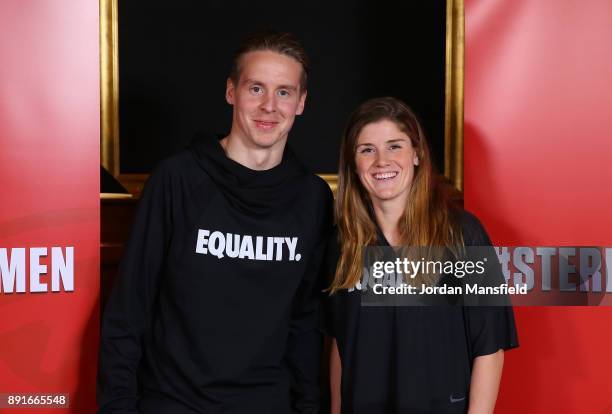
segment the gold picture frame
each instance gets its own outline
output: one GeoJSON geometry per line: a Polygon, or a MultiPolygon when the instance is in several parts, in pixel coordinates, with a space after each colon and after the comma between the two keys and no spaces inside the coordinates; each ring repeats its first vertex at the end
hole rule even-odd
{"type": "Polygon", "coordinates": [[[445,139],[444,168],[444,175],[458,191],[463,192],[463,162],[464,88],[464,45],[465,41],[464,22],[464,0],[447,0],[446,21],[446,48],[445,71],[445,126],[444,135],[445,139]]]}
{"type": "MultiPolygon", "coordinates": [[[[118,0],[99,0],[100,14],[100,82],[101,94],[101,163],[131,194],[139,195],[148,176],[147,174],[124,174],[120,170],[119,106],[118,17],[118,0]]],[[[445,156],[444,175],[458,191],[463,191],[463,91],[464,69],[464,0],[447,0],[446,37],[445,104],[445,156]]],[[[338,179],[336,174],[319,174],[330,186],[335,195],[338,179]]]]}

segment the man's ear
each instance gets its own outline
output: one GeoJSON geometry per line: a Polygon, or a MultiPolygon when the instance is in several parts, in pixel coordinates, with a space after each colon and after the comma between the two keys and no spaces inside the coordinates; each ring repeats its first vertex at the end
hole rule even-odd
{"type": "Polygon", "coordinates": [[[296,111],[296,115],[300,115],[303,113],[305,105],[305,103],[307,95],[307,91],[305,91],[300,95],[298,106],[296,111]]]}
{"type": "Polygon", "coordinates": [[[233,81],[229,78],[228,77],[226,84],[226,95],[225,95],[227,103],[231,105],[234,105],[234,91],[235,89],[233,81]]]}

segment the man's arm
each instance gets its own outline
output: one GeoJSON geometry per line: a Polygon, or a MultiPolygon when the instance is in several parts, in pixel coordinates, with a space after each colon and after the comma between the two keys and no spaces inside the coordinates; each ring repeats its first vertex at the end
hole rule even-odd
{"type": "Polygon", "coordinates": [[[320,402],[320,368],[323,337],[319,329],[319,309],[321,292],[325,286],[326,280],[324,276],[323,261],[332,228],[333,214],[332,210],[333,196],[325,183],[325,193],[321,200],[322,206],[318,232],[319,240],[309,259],[303,280],[294,301],[289,338],[287,349],[286,360],[292,372],[292,406],[293,412],[303,414],[318,413],[320,402]]]}
{"type": "Polygon", "coordinates": [[[120,266],[118,279],[105,310],[101,325],[97,391],[99,413],[137,413],[139,394],[137,374],[142,352],[142,335],[150,325],[152,308],[164,262],[169,234],[169,207],[164,196],[164,182],[163,174],[159,173],[151,176],[140,201],[132,232],[120,266]]]}
{"type": "MultiPolygon", "coordinates": [[[[294,302],[286,359],[292,375],[291,393],[293,412],[303,414],[318,413],[320,396],[319,382],[320,378],[320,361],[323,337],[318,328],[318,309],[321,286],[316,278],[308,278],[303,281],[299,289],[298,294],[294,302]]],[[[317,272],[322,254],[323,246],[318,246],[310,259],[308,272],[317,272]]]]}

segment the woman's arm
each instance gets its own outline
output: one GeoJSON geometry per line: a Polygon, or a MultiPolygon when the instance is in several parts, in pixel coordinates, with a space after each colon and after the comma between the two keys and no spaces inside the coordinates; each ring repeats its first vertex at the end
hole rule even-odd
{"type": "Polygon", "coordinates": [[[331,400],[331,410],[330,414],[341,414],[341,363],[336,340],[334,337],[331,344],[330,361],[329,367],[331,400]]]}
{"type": "Polygon", "coordinates": [[[504,351],[501,349],[493,354],[480,356],[475,358],[471,378],[468,414],[490,414],[494,412],[495,405],[502,373],[504,358],[504,351]]]}

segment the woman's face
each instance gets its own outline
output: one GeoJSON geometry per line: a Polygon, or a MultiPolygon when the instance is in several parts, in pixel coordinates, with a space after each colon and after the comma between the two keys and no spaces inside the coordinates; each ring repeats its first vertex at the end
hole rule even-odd
{"type": "Polygon", "coordinates": [[[368,193],[373,203],[378,203],[382,201],[397,200],[405,202],[413,180],[415,167],[419,162],[416,152],[408,135],[401,131],[395,123],[389,120],[382,120],[367,125],[362,129],[357,139],[355,154],[355,162],[358,175],[362,184],[368,193]]]}

